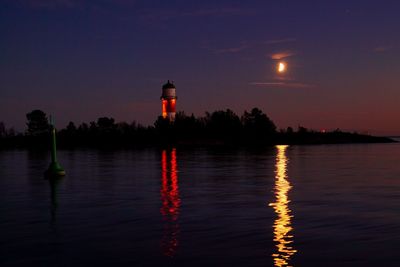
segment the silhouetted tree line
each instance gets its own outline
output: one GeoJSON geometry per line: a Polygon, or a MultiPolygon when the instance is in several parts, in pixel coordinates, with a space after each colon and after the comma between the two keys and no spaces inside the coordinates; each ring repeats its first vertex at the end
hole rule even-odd
{"type": "Polygon", "coordinates": [[[235,145],[256,143],[259,144],[273,144],[276,138],[277,131],[274,122],[258,108],[254,108],[249,112],[245,111],[241,118],[230,109],[211,112],[213,113],[206,112],[204,117],[196,118],[194,115],[188,116],[183,112],[177,112],[175,119],[172,123],[167,119],[159,117],[155,123],[155,130],[158,135],[160,141],[164,142],[173,141],[178,143],[195,144],[228,144],[235,145]]]}
{"type": "MultiPolygon", "coordinates": [[[[130,123],[122,122],[116,123],[113,118],[103,117],[89,123],[83,123],[77,126],[74,122],[69,122],[65,128],[59,130],[57,137],[59,147],[69,148],[80,147],[94,147],[98,148],[115,147],[128,147],[171,144],[192,145],[213,145],[220,144],[237,146],[238,145],[262,145],[285,144],[310,144],[380,142],[390,142],[391,139],[355,133],[342,132],[338,129],[334,131],[324,133],[310,130],[300,125],[296,131],[289,127],[284,130],[277,131],[276,125],[267,115],[257,108],[253,108],[250,112],[245,111],[240,117],[230,109],[208,112],[202,117],[189,116],[182,112],[177,113],[174,121],[159,116],[153,126],[144,126],[135,122],[130,123]]],[[[49,133],[50,127],[47,115],[42,110],[35,110],[25,115],[27,119],[27,128],[25,133],[16,134],[14,130],[5,128],[4,123],[0,122],[0,147],[4,148],[9,147],[40,147],[47,148],[50,143],[49,133]]]]}

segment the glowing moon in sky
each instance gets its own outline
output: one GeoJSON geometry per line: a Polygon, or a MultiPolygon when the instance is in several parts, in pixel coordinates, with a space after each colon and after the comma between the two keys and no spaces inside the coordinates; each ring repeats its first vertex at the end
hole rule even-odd
{"type": "Polygon", "coordinates": [[[280,62],[278,63],[278,67],[277,69],[279,73],[282,73],[286,71],[286,64],[284,62],[280,62]]]}

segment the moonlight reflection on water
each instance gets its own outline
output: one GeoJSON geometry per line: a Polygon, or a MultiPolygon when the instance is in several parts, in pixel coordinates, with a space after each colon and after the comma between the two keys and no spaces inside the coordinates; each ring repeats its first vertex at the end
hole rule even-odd
{"type": "Polygon", "coordinates": [[[288,205],[290,201],[288,197],[288,192],[292,187],[287,179],[287,168],[288,160],[285,153],[288,146],[284,145],[279,145],[277,148],[275,179],[276,178],[274,187],[276,199],[276,202],[269,204],[274,210],[277,216],[274,222],[273,229],[274,227],[274,241],[276,244],[276,250],[272,255],[275,266],[289,266],[291,256],[296,253],[296,251],[291,244],[293,243],[293,238],[291,222],[292,215],[288,205]]]}

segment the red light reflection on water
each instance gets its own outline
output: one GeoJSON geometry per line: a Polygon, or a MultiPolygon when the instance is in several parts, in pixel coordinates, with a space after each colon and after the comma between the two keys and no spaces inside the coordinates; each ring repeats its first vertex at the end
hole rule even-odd
{"type": "Polygon", "coordinates": [[[178,245],[179,224],[177,222],[179,214],[180,203],[177,167],[176,152],[175,148],[170,151],[164,150],[163,149],[161,157],[161,174],[162,172],[161,180],[161,200],[162,202],[161,213],[165,222],[164,229],[164,233],[162,241],[162,248],[163,254],[169,257],[173,257],[176,253],[178,245]]]}

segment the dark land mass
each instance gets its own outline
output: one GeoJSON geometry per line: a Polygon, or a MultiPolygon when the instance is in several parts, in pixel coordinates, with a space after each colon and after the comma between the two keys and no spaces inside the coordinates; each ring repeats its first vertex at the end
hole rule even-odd
{"type": "MultiPolygon", "coordinates": [[[[103,117],[89,123],[83,123],[77,127],[72,121],[64,128],[58,131],[57,139],[58,147],[63,149],[84,148],[130,148],[152,146],[163,146],[167,145],[188,146],[267,146],[279,144],[299,145],[308,144],[374,143],[385,143],[396,142],[388,137],[378,137],[364,134],[344,132],[338,129],[326,132],[319,132],[300,126],[295,130],[290,127],[278,131],[273,121],[258,108],[254,108],[249,112],[245,111],[240,117],[230,110],[221,110],[210,113],[206,112],[204,117],[187,116],[182,112],[177,113],[174,121],[160,117],[155,121],[154,126],[143,126],[134,122],[129,124],[125,122],[115,123],[113,118],[103,117]]],[[[11,129],[6,129],[4,124],[0,122],[0,149],[20,148],[25,149],[37,149],[50,147],[49,130],[51,126],[45,113],[40,110],[35,110],[27,114],[27,128],[25,133],[16,133],[11,129]]]]}

